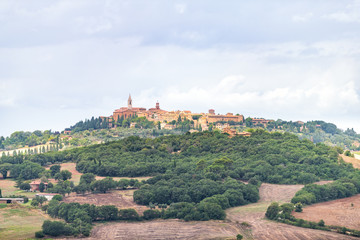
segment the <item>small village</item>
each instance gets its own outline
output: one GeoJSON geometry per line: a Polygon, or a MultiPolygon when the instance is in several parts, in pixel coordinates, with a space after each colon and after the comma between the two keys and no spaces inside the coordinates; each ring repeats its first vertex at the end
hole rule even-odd
{"type": "MultiPolygon", "coordinates": [[[[239,114],[228,113],[224,115],[216,114],[214,109],[209,109],[208,113],[193,113],[189,110],[166,111],[160,108],[159,102],[157,102],[155,108],[151,108],[147,109],[142,107],[133,107],[131,95],[129,95],[127,107],[122,107],[114,111],[112,115],[108,117],[103,116],[99,117],[103,120],[107,120],[110,128],[116,127],[116,121],[136,116],[145,118],[149,121],[159,123],[159,127],[162,129],[168,129],[170,130],[176,128],[175,124],[180,118],[182,121],[187,120],[192,121],[192,128],[189,132],[204,131],[209,130],[210,126],[214,129],[217,129],[232,136],[237,135],[250,136],[251,134],[247,132],[239,132],[230,126],[233,125],[244,125],[245,120],[243,115],[239,114]]],[[[262,126],[266,127],[267,124],[274,120],[269,120],[261,118],[252,118],[251,121],[253,126],[262,126]]],[[[129,128],[134,128],[136,123],[132,122],[129,128]]],[[[65,131],[65,133],[70,133],[69,131],[65,131]]]]}

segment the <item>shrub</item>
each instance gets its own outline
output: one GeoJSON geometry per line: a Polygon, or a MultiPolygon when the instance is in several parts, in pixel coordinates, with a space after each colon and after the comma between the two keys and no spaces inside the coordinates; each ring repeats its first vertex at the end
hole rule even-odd
{"type": "Polygon", "coordinates": [[[64,198],[60,195],[56,195],[51,199],[53,200],[62,201],[63,199],[64,198]]]}
{"type": "Polygon", "coordinates": [[[135,209],[120,209],[118,214],[118,218],[121,220],[126,220],[135,221],[139,220],[139,216],[135,209]]]}
{"type": "Polygon", "coordinates": [[[43,232],[44,231],[39,231],[35,232],[35,237],[38,238],[43,238],[45,236],[43,232]]]}
{"type": "Polygon", "coordinates": [[[268,219],[275,220],[277,218],[280,211],[280,207],[278,203],[274,202],[267,208],[267,210],[265,215],[268,219]]]}
{"type": "Polygon", "coordinates": [[[303,207],[301,203],[299,202],[300,203],[296,203],[295,206],[295,212],[302,212],[303,211],[302,207],[303,207]]]}
{"type": "Polygon", "coordinates": [[[151,210],[145,210],[143,213],[143,217],[145,220],[149,220],[159,218],[161,217],[161,212],[158,210],[153,210],[149,209],[151,210]]]}
{"type": "Polygon", "coordinates": [[[52,236],[68,235],[72,235],[73,230],[72,229],[70,226],[63,222],[57,221],[55,221],[45,220],[42,226],[43,232],[44,234],[52,236]]]}

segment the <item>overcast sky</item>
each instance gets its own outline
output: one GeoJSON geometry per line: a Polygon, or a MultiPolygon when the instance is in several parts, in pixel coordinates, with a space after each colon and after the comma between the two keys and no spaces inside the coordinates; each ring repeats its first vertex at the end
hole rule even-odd
{"type": "Polygon", "coordinates": [[[110,116],[113,110],[126,105],[128,94],[132,95],[134,107],[154,107],[157,99],[164,110],[186,109],[195,112],[206,112],[213,107],[217,113],[239,113],[245,116],[290,120],[323,120],[334,123],[342,129],[353,128],[360,133],[360,1],[339,0],[266,0],[202,1],[198,0],[180,1],[162,0],[126,1],[82,0],[56,1],[0,0],[0,136],[7,136],[18,130],[28,131],[52,129],[61,130],[83,119],[101,115],[110,116]]]}

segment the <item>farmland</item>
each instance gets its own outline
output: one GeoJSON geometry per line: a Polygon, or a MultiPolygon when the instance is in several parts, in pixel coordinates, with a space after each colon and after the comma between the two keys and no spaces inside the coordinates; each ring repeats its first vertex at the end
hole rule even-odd
{"type": "Polygon", "coordinates": [[[91,236],[87,239],[91,240],[99,239],[104,237],[108,239],[191,239],[235,239],[236,234],[242,234],[245,239],[312,239],[357,239],[335,233],[297,227],[265,220],[264,215],[268,206],[272,201],[289,202],[292,197],[304,185],[285,185],[263,184],[260,188],[260,201],[256,203],[228,209],[227,212],[227,219],[223,221],[213,221],[199,222],[195,221],[185,222],[181,220],[158,220],[136,223],[126,223],[122,222],[102,224],[98,224],[93,230],[91,236]]]}
{"type": "Polygon", "coordinates": [[[34,237],[34,232],[41,230],[42,225],[44,220],[50,219],[50,217],[38,209],[32,209],[24,205],[12,204],[6,205],[1,203],[0,208],[0,239],[25,239],[34,237]]]}
{"type": "Polygon", "coordinates": [[[303,212],[294,214],[295,217],[307,220],[312,221],[318,222],[320,219],[324,220],[326,225],[333,225],[342,226],[353,229],[360,230],[360,221],[359,223],[360,215],[360,195],[356,195],[356,196],[325,202],[314,204],[310,206],[303,208],[303,212]]]}

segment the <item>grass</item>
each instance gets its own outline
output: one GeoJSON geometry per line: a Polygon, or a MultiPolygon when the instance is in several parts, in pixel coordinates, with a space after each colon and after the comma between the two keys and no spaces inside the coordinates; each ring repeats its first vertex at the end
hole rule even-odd
{"type": "Polygon", "coordinates": [[[28,197],[31,198],[35,197],[35,194],[37,194],[33,192],[29,192],[21,190],[15,187],[16,182],[10,178],[4,179],[1,178],[0,181],[0,188],[2,191],[2,196],[5,197],[11,195],[23,195],[28,197]]]}
{"type": "Polygon", "coordinates": [[[252,213],[262,212],[266,211],[267,207],[269,206],[270,202],[262,202],[258,203],[250,204],[238,207],[234,209],[234,212],[239,213],[243,212],[252,213]]]}
{"type": "Polygon", "coordinates": [[[36,231],[40,231],[44,220],[49,219],[49,217],[43,215],[39,209],[32,209],[28,207],[22,205],[14,204],[9,204],[4,207],[1,204],[0,213],[0,239],[24,239],[33,238],[36,231]]]}

